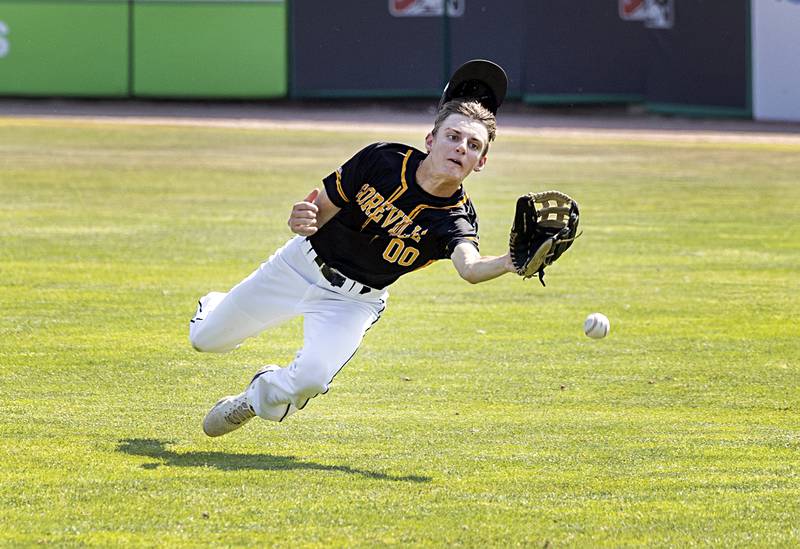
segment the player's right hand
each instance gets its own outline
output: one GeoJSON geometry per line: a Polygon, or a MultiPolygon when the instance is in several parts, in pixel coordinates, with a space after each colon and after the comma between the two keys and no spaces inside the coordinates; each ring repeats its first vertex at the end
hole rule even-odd
{"type": "Polygon", "coordinates": [[[314,202],[320,192],[318,188],[314,188],[306,198],[301,201],[294,204],[288,221],[288,225],[292,232],[302,236],[310,236],[317,232],[317,212],[320,210],[314,202]]]}

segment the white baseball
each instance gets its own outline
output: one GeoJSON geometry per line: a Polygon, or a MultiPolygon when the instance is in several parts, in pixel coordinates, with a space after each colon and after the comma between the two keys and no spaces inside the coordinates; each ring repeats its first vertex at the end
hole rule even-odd
{"type": "Polygon", "coordinates": [[[609,319],[603,313],[593,313],[588,316],[584,322],[584,331],[585,335],[591,338],[598,339],[605,337],[609,333],[610,327],[609,319]]]}

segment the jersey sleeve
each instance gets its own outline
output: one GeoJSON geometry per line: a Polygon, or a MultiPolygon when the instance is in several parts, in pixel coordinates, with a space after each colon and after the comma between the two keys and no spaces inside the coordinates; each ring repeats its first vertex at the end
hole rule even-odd
{"type": "Polygon", "coordinates": [[[468,199],[462,210],[448,227],[443,239],[444,249],[442,258],[450,258],[456,247],[463,242],[467,242],[479,250],[478,221],[478,217],[472,202],[468,199]]]}
{"type": "Polygon", "coordinates": [[[479,237],[477,231],[477,224],[473,225],[465,219],[459,219],[454,225],[453,230],[446,235],[444,241],[444,258],[449,258],[452,254],[457,246],[463,242],[467,242],[474,246],[479,251],[479,237]]]}
{"type": "Polygon", "coordinates": [[[344,208],[353,203],[356,194],[363,183],[368,181],[370,172],[378,159],[375,150],[380,144],[372,144],[358,152],[340,167],[323,179],[326,192],[331,202],[340,208],[344,208]]]}

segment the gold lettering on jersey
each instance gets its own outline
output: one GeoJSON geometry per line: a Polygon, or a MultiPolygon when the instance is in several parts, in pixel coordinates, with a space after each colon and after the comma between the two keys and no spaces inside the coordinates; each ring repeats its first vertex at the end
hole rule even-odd
{"type": "Polygon", "coordinates": [[[384,201],[384,197],[380,193],[376,192],[369,199],[364,201],[364,203],[360,205],[363,212],[369,217],[381,206],[384,201]]]}
{"type": "Polygon", "coordinates": [[[372,213],[368,217],[370,221],[376,222],[380,221],[383,216],[384,211],[393,207],[391,204],[383,203],[374,209],[372,213]]]}
{"type": "Polygon", "coordinates": [[[387,232],[392,236],[401,239],[410,239],[416,242],[420,242],[422,236],[426,235],[428,233],[428,229],[423,229],[420,225],[415,225],[411,232],[404,232],[409,228],[413,221],[405,217],[403,222],[399,223],[387,232]]]}
{"type": "Polygon", "coordinates": [[[389,235],[402,239],[407,237],[409,235],[404,235],[403,233],[408,227],[412,222],[412,220],[406,216],[404,216],[403,220],[397,224],[388,231],[389,235]]]}
{"type": "Polygon", "coordinates": [[[362,205],[364,201],[369,199],[369,198],[376,193],[376,190],[371,186],[367,184],[364,184],[359,191],[356,196],[356,202],[360,205],[362,205]]]}
{"type": "Polygon", "coordinates": [[[401,219],[405,215],[400,209],[396,208],[393,204],[389,204],[390,211],[385,217],[384,221],[380,227],[385,228],[401,219]]]}
{"type": "MultiPolygon", "coordinates": [[[[361,230],[365,229],[370,222],[382,222],[380,227],[387,230],[388,235],[392,237],[383,253],[383,259],[390,263],[395,263],[404,267],[410,267],[419,258],[420,250],[407,244],[404,240],[411,240],[417,243],[428,233],[428,229],[423,229],[420,225],[414,224],[414,218],[422,211],[427,208],[440,209],[448,209],[457,207],[469,199],[465,196],[456,204],[445,206],[433,206],[422,204],[417,205],[408,215],[391,202],[403,194],[407,187],[403,177],[403,186],[386,199],[371,185],[364,183],[355,196],[355,201],[367,219],[362,225],[361,230]]],[[[432,259],[417,267],[418,269],[429,265],[436,260],[432,259]]],[[[372,238],[371,242],[378,238],[377,234],[372,238]]],[[[408,159],[407,154],[403,167],[408,159]]]]}
{"type": "Polygon", "coordinates": [[[372,186],[364,183],[356,195],[356,202],[367,217],[367,222],[381,222],[381,228],[387,229],[388,235],[401,239],[413,239],[416,243],[427,233],[427,229],[423,230],[421,226],[415,225],[411,217],[386,199],[372,186]],[[405,232],[413,225],[411,232],[405,232]]]}
{"type": "Polygon", "coordinates": [[[428,233],[428,229],[423,230],[418,224],[412,231],[412,232],[409,236],[409,238],[418,243],[421,239],[421,237],[428,233]]]}

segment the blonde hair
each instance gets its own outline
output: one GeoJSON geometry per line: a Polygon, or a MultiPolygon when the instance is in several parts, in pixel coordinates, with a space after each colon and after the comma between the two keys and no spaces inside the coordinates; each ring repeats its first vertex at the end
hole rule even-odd
{"type": "Polygon", "coordinates": [[[496,133],[496,120],[495,115],[480,103],[474,100],[453,100],[444,104],[439,111],[435,119],[432,134],[436,135],[443,122],[452,114],[459,114],[481,123],[486,127],[488,135],[488,141],[483,152],[484,155],[488,150],[489,143],[495,139],[496,133]]]}

